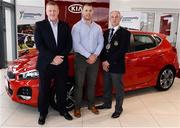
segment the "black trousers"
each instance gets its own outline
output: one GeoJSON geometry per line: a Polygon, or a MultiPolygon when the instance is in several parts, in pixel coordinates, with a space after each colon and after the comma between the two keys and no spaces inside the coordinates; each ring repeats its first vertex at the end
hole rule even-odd
{"type": "Polygon", "coordinates": [[[123,101],[124,97],[124,89],[122,79],[122,74],[113,73],[107,72],[104,71],[104,96],[103,94],[104,101],[104,105],[108,107],[111,107],[112,103],[112,87],[114,86],[116,90],[116,98],[115,96],[116,100],[115,111],[118,112],[122,110],[123,101]]]}
{"type": "Polygon", "coordinates": [[[67,95],[66,90],[66,84],[68,72],[68,70],[67,66],[61,65],[56,66],[54,65],[49,64],[45,70],[43,71],[39,71],[39,90],[38,105],[38,109],[40,113],[40,115],[47,115],[48,113],[48,109],[50,101],[50,92],[51,94],[50,86],[52,85],[52,81],[54,81],[55,90],[59,112],[63,113],[67,111],[66,108],[66,99],[67,95]]]}

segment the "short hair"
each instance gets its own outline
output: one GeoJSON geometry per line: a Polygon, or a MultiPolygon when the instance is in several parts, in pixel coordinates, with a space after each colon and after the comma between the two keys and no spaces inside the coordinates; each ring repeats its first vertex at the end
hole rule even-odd
{"type": "Polygon", "coordinates": [[[93,7],[92,3],[86,3],[82,6],[82,11],[86,5],[87,6],[93,7]]]}
{"type": "Polygon", "coordinates": [[[114,12],[115,12],[119,15],[120,19],[122,16],[120,12],[121,11],[115,10],[114,10],[110,12],[110,14],[114,12]]]}
{"type": "Polygon", "coordinates": [[[49,5],[58,6],[59,7],[57,3],[53,1],[51,1],[51,0],[47,2],[46,6],[49,5]]]}

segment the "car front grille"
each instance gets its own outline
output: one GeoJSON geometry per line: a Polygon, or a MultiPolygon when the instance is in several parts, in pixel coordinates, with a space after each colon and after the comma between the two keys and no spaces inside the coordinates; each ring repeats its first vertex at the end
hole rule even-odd
{"type": "Polygon", "coordinates": [[[15,75],[12,71],[8,71],[7,74],[7,75],[9,78],[10,79],[15,79],[15,75]]]}

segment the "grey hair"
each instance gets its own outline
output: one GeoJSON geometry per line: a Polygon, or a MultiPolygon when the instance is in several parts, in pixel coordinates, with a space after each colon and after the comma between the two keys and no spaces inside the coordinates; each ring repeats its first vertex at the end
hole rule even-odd
{"type": "Polygon", "coordinates": [[[112,14],[113,12],[117,13],[120,18],[122,18],[122,16],[120,12],[121,11],[115,10],[114,10],[109,13],[112,14]]]}

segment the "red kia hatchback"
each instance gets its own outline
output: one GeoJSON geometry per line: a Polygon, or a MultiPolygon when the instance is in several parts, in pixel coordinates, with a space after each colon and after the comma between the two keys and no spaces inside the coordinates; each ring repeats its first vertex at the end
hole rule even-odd
{"type": "MultiPolygon", "coordinates": [[[[126,72],[123,78],[125,84],[124,85],[125,91],[134,90],[147,87],[154,86],[159,90],[168,90],[172,85],[177,72],[178,72],[179,67],[176,48],[169,43],[164,35],[156,33],[143,32],[135,31],[131,31],[132,35],[131,38],[131,42],[129,51],[126,55],[126,72]]],[[[6,81],[7,85],[6,88],[7,92],[11,98],[13,100],[20,103],[32,105],[33,106],[37,105],[39,81],[38,76],[38,71],[35,69],[37,57],[37,52],[32,53],[23,56],[18,59],[14,60],[8,67],[6,76],[6,81]]],[[[69,75],[69,79],[67,82],[67,108],[72,108],[74,102],[72,97],[74,81],[74,57],[73,53],[69,55],[69,68],[70,66],[69,75]]],[[[102,68],[100,64],[96,87],[96,96],[101,96],[103,91],[102,68]]],[[[56,98],[53,92],[51,101],[52,105],[55,105],[56,98]]],[[[52,91],[53,89],[53,83],[52,85],[52,91]]]]}

